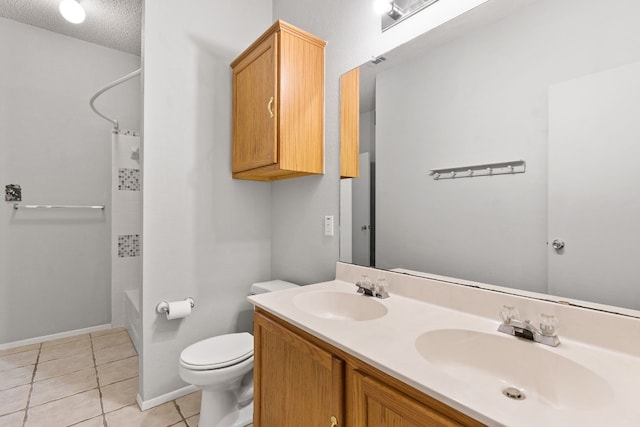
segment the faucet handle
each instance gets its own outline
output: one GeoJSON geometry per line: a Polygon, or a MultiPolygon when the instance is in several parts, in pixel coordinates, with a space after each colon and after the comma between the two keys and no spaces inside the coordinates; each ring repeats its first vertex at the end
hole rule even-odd
{"type": "Polygon", "coordinates": [[[519,320],[520,317],[518,309],[514,306],[504,305],[503,306],[499,313],[502,320],[504,324],[510,324],[512,319],[513,320],[519,320]]]}
{"type": "Polygon", "coordinates": [[[380,298],[388,298],[389,296],[388,290],[389,290],[390,285],[383,276],[379,278],[375,287],[375,294],[380,298]]]}
{"type": "Polygon", "coordinates": [[[550,314],[542,313],[539,316],[540,322],[539,327],[541,335],[553,337],[557,335],[559,328],[559,322],[556,316],[550,314]]]}
{"type": "Polygon", "coordinates": [[[355,284],[358,286],[363,286],[369,288],[371,285],[371,281],[368,276],[368,275],[364,274],[366,275],[361,275],[360,280],[355,284]]]}

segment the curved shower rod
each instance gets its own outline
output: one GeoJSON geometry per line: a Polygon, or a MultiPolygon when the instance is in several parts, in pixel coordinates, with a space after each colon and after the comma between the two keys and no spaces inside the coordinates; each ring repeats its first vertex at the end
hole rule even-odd
{"type": "Polygon", "coordinates": [[[99,116],[110,122],[114,125],[114,130],[119,130],[119,125],[117,120],[112,119],[101,113],[95,108],[94,103],[97,98],[102,94],[108,90],[137,76],[141,74],[141,68],[140,68],[116,80],[100,89],[90,98],[89,103],[92,110],[99,116]]]}

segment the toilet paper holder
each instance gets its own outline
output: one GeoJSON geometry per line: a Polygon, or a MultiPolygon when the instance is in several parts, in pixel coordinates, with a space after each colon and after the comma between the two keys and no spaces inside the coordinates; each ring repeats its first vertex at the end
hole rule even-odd
{"type": "MultiPolygon", "coordinates": [[[[166,301],[161,301],[161,302],[157,304],[156,309],[157,312],[161,314],[168,314],[169,312],[169,303],[166,301]]],[[[183,300],[190,302],[191,308],[194,308],[195,304],[195,301],[193,297],[188,297],[183,300]]]]}

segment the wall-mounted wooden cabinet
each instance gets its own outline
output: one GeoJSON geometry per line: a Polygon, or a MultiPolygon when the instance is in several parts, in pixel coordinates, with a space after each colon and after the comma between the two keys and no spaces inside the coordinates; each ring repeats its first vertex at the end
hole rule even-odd
{"type": "Polygon", "coordinates": [[[324,48],[327,42],[282,21],[276,21],[268,30],[235,60],[231,64],[233,71],[233,105],[232,172],[234,178],[271,181],[313,174],[322,174],[324,170],[324,48]]]}
{"type": "Polygon", "coordinates": [[[342,75],[340,79],[340,101],[341,109],[340,114],[341,118],[340,135],[340,151],[341,155],[340,172],[341,178],[357,178],[359,175],[359,124],[360,120],[359,79],[359,67],[342,75]]]}
{"type": "Polygon", "coordinates": [[[254,357],[254,423],[256,427],[297,427],[302,426],[367,427],[441,427],[464,426],[479,427],[483,424],[461,413],[317,338],[257,308],[254,317],[255,352],[254,357]]]}

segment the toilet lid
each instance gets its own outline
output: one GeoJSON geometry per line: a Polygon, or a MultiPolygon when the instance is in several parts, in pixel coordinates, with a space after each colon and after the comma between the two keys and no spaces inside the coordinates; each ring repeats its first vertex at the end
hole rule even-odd
{"type": "Polygon", "coordinates": [[[204,370],[219,369],[239,363],[247,359],[253,355],[253,336],[246,332],[216,336],[194,343],[183,350],[180,356],[181,363],[187,368],[195,370],[204,370]]]}

